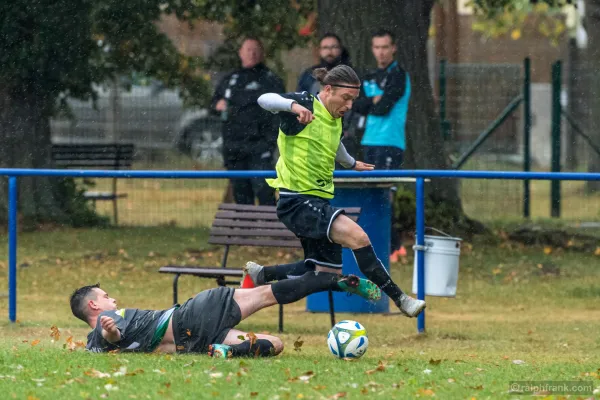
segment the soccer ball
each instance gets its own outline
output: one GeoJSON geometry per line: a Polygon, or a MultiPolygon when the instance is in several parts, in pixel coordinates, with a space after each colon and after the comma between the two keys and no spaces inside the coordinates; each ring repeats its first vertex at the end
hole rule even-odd
{"type": "Polygon", "coordinates": [[[348,320],[343,320],[345,321],[338,322],[328,333],[327,341],[330,352],[336,357],[344,359],[356,359],[361,357],[366,351],[368,347],[368,339],[366,329],[359,322],[348,320]]]}

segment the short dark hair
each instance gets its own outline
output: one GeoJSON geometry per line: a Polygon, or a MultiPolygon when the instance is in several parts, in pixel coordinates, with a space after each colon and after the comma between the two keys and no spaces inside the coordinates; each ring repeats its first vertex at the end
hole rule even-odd
{"type": "Polygon", "coordinates": [[[380,29],[372,33],[372,38],[378,37],[382,37],[389,36],[393,45],[396,41],[396,37],[394,33],[386,29],[380,29]]]}
{"type": "Polygon", "coordinates": [[[336,34],[332,32],[326,32],[320,37],[319,42],[319,43],[325,39],[328,38],[333,38],[337,40],[340,46],[342,46],[342,41],[340,37],[336,34]]]}
{"type": "Polygon", "coordinates": [[[262,52],[264,53],[265,49],[264,48],[263,42],[257,37],[255,36],[249,35],[243,37],[240,43],[240,49],[246,41],[253,41],[257,42],[262,52]]]}
{"type": "Polygon", "coordinates": [[[87,323],[88,312],[87,305],[87,301],[89,297],[94,291],[95,288],[100,288],[100,283],[93,285],[84,286],[75,290],[70,297],[70,304],[73,315],[76,317],[87,323]]]}
{"type": "Polygon", "coordinates": [[[317,68],[313,70],[313,77],[319,81],[323,85],[347,84],[351,85],[355,85],[359,86],[361,82],[358,76],[354,70],[350,67],[344,64],[340,64],[333,68],[328,71],[327,68],[317,68]]]}

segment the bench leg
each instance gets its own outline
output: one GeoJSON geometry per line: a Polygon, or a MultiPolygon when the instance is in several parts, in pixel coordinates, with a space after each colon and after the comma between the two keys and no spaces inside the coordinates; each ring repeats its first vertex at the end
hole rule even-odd
{"type": "Polygon", "coordinates": [[[279,306],[279,333],[283,333],[283,317],[284,315],[283,310],[283,306],[281,303],[279,306]]]}
{"type": "Polygon", "coordinates": [[[178,280],[180,276],[180,274],[175,274],[173,281],[173,304],[177,304],[178,302],[178,280]]]}
{"type": "Polygon", "coordinates": [[[329,290],[328,293],[329,307],[331,322],[331,323],[332,328],[335,324],[335,318],[334,303],[333,294],[331,290],[329,290]]]}
{"type": "Polygon", "coordinates": [[[117,200],[116,197],[113,201],[113,212],[115,225],[118,226],[118,211],[117,200]]]}

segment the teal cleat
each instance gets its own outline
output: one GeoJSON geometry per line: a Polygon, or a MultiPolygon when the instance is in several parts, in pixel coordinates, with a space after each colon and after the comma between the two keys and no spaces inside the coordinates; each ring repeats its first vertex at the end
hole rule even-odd
{"type": "Polygon", "coordinates": [[[219,358],[226,359],[231,357],[231,346],[223,344],[211,344],[213,345],[209,345],[208,351],[208,355],[214,358],[219,358]]]}
{"type": "Polygon", "coordinates": [[[369,280],[360,278],[354,275],[344,275],[339,278],[338,285],[343,291],[345,291],[349,293],[356,294],[368,300],[372,301],[376,301],[381,299],[381,291],[379,287],[369,280]]]}

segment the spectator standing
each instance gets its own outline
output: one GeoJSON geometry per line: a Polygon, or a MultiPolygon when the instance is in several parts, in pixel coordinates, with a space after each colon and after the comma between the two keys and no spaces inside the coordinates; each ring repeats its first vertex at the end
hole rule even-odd
{"type": "MultiPolygon", "coordinates": [[[[277,122],[270,113],[262,109],[257,103],[258,97],[264,93],[285,91],[283,81],[264,64],[264,49],[260,39],[248,37],[243,41],[238,53],[242,67],[225,76],[218,85],[212,99],[211,108],[214,112],[220,113],[223,124],[222,130],[224,167],[229,170],[273,170],[274,154],[278,129],[277,122]]],[[[264,179],[232,179],[234,201],[239,204],[255,204],[255,197],[260,205],[275,205],[274,190],[267,185],[264,179]]]]}
{"type": "Polygon", "coordinates": [[[311,67],[306,69],[300,76],[296,91],[299,92],[308,92],[314,96],[316,96],[320,89],[320,84],[313,76],[313,71],[317,68],[325,68],[329,70],[340,64],[351,66],[349,54],[342,44],[341,40],[337,34],[333,33],[325,33],[321,38],[319,42],[319,47],[320,63],[311,67]]]}
{"type": "MultiPolygon", "coordinates": [[[[365,130],[361,141],[365,162],[375,165],[375,169],[400,169],[403,163],[404,153],[406,147],[405,128],[411,88],[409,75],[402,69],[394,59],[396,51],[395,36],[391,31],[381,30],[374,33],[372,37],[372,51],[377,63],[377,69],[364,77],[360,97],[354,104],[353,110],[366,117],[366,125],[364,121],[358,125],[364,125],[365,130]]],[[[400,255],[404,254],[397,231],[393,229],[391,261],[395,263],[400,255]]]]}

